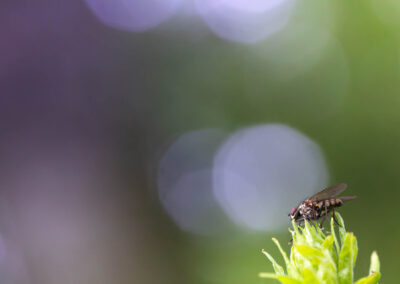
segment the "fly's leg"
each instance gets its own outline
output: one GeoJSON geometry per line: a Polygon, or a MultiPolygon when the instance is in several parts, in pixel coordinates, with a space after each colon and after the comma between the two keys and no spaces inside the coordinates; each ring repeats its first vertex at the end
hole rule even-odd
{"type": "Polygon", "coordinates": [[[325,214],[325,217],[327,217],[328,213],[328,207],[325,201],[324,204],[325,213],[324,211],[325,214]]]}
{"type": "Polygon", "coordinates": [[[322,220],[319,225],[320,228],[323,229],[323,224],[325,221],[327,215],[325,213],[322,218],[322,220]]]}
{"type": "Polygon", "coordinates": [[[328,214],[328,208],[326,203],[324,202],[323,204],[324,208],[324,212],[322,214],[322,218],[321,216],[322,220],[320,224],[319,225],[319,226],[322,230],[323,226],[323,224],[328,214]]]}

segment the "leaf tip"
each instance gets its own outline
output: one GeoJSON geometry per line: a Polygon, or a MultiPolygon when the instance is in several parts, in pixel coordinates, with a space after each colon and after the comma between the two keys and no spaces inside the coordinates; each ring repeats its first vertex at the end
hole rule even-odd
{"type": "Polygon", "coordinates": [[[378,255],[376,251],[373,251],[371,255],[370,266],[370,274],[377,272],[380,272],[380,263],[378,255]]]}

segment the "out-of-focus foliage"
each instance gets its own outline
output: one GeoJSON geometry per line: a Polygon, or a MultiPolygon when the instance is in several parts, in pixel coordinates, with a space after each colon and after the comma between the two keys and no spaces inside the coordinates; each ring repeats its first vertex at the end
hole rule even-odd
{"type": "MultiPolygon", "coordinates": [[[[285,243],[289,240],[287,214],[297,202],[330,184],[343,181],[349,184],[349,194],[361,197],[339,211],[346,216],[346,223],[358,238],[358,258],[353,277],[354,281],[366,276],[370,263],[370,252],[376,249],[382,262],[383,283],[397,283],[400,228],[397,218],[400,195],[400,36],[400,0],[336,1],[296,1],[286,27],[254,44],[243,44],[225,40],[209,28],[206,16],[250,16],[244,23],[257,34],[270,26],[261,25],[270,19],[259,12],[269,4],[289,2],[285,0],[186,1],[174,0],[91,0],[53,1],[1,0],[0,5],[2,43],[0,55],[0,128],[0,282],[39,284],[100,283],[193,284],[252,284],[278,282],[258,278],[258,271],[272,272],[263,255],[256,253],[262,246],[272,253],[275,244],[264,240],[273,236],[285,243]],[[225,144],[243,130],[276,123],[291,128],[317,145],[322,155],[298,146],[298,139],[283,139],[276,135],[234,140],[251,144],[225,144]],[[235,155],[233,171],[223,172],[238,179],[215,189],[210,173],[222,146],[235,155]],[[158,167],[167,150],[183,138],[183,142],[167,167],[158,167]],[[164,169],[167,192],[159,194],[159,169],[164,169]],[[277,225],[257,231],[250,227],[256,220],[277,225]],[[211,8],[202,18],[196,13],[202,3],[211,8]],[[130,28],[122,30],[111,21],[130,24],[130,28]],[[109,16],[106,21],[93,8],[90,3],[109,16]],[[233,13],[228,6],[235,6],[244,13],[233,13]],[[228,9],[216,15],[214,10],[228,9]]],[[[237,36],[250,36],[242,24],[237,36]]],[[[333,247],[341,243],[338,232],[333,247]]],[[[289,245],[283,248],[289,256],[289,245]]]]}
{"type": "MultiPolygon", "coordinates": [[[[331,219],[331,230],[330,234],[325,235],[317,224],[311,224],[306,221],[304,227],[298,226],[293,220],[293,231],[291,231],[293,239],[293,245],[291,248],[290,259],[282,249],[278,241],[273,239],[281,252],[286,264],[286,274],[282,267],[275,260],[268,252],[262,251],[272,263],[275,273],[260,273],[260,277],[278,279],[282,284],[297,283],[305,283],[349,284],[353,283],[353,273],[358,251],[357,240],[353,233],[346,232],[343,220],[339,214],[337,214],[341,227],[339,227],[339,240],[336,236],[334,225],[334,218],[331,219]]],[[[378,283],[381,275],[380,270],[379,260],[376,252],[373,252],[371,258],[370,275],[355,282],[358,284],[369,284],[378,283]]]]}

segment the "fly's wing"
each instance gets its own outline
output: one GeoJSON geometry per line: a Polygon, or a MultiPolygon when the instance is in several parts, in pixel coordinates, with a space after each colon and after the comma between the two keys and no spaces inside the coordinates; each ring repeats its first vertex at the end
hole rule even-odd
{"type": "Polygon", "coordinates": [[[340,197],[338,198],[344,202],[346,202],[357,198],[357,196],[342,196],[344,197],[340,197]]]}
{"type": "Polygon", "coordinates": [[[327,188],[317,193],[311,197],[309,198],[311,199],[315,199],[318,201],[329,199],[338,195],[342,192],[347,188],[347,184],[343,183],[341,183],[327,188]]]}

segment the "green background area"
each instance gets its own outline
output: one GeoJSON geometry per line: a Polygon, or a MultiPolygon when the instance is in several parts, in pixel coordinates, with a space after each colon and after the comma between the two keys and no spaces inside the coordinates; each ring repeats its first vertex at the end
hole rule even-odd
{"type": "MultiPolygon", "coordinates": [[[[359,254],[356,269],[356,279],[368,272],[370,253],[377,249],[381,260],[382,283],[395,283],[397,278],[400,231],[400,225],[397,219],[400,190],[400,73],[399,20],[395,23],[386,23],[376,12],[378,4],[385,10],[386,1],[300,1],[289,28],[306,18],[310,25],[327,30],[335,40],[324,49],[322,54],[315,54],[311,48],[304,58],[299,58],[283,66],[259,59],[264,47],[280,56],[295,55],[297,50],[316,41],[301,40],[296,44],[277,50],[267,42],[279,38],[279,34],[254,46],[226,42],[211,35],[199,41],[187,42],[182,35],[170,31],[166,37],[163,31],[136,37],[135,41],[140,39],[142,56],[160,64],[153,69],[144,71],[148,87],[160,96],[158,127],[167,135],[205,127],[215,127],[231,130],[250,125],[272,122],[284,123],[304,133],[320,145],[328,162],[332,183],[344,181],[349,184],[349,192],[359,196],[358,200],[348,204],[341,209],[349,231],[353,231],[359,240],[359,254]],[[314,56],[319,58],[317,63],[304,71],[300,67],[314,56]],[[297,74],[293,68],[300,68],[297,74]]],[[[289,234],[285,232],[276,232],[268,234],[243,232],[217,239],[192,237],[169,228],[174,237],[167,238],[177,266],[185,272],[185,282],[190,283],[269,283],[256,277],[259,271],[272,271],[272,267],[260,252],[261,248],[279,255],[271,240],[272,235],[282,240],[289,239],[289,234]]]]}

